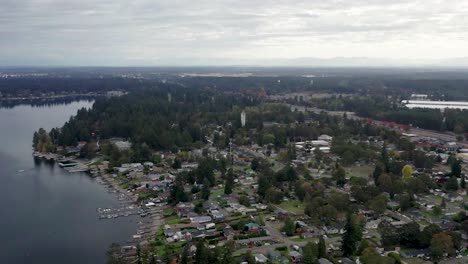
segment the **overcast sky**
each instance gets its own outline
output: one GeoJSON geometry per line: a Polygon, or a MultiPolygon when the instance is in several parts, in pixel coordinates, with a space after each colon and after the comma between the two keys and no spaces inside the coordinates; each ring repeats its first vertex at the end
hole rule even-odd
{"type": "Polygon", "coordinates": [[[373,1],[353,0],[306,0],[273,1],[239,0],[190,0],[186,1],[174,0],[0,0],[0,65],[102,65],[235,64],[256,64],[281,62],[285,59],[309,58],[363,57],[395,60],[410,63],[422,59],[430,61],[451,58],[468,57],[468,1],[436,0],[405,1],[401,0],[377,0],[373,1]]]}

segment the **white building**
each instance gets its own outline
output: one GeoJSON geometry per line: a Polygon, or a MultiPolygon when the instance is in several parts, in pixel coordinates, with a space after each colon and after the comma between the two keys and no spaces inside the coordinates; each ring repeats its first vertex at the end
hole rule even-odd
{"type": "Polygon", "coordinates": [[[241,123],[242,127],[245,127],[246,123],[246,113],[247,112],[243,111],[241,113],[241,123]]]}

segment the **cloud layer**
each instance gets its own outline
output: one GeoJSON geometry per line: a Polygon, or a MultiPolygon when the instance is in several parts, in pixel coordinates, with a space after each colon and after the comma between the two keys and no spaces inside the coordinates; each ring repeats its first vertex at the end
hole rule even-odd
{"type": "Polygon", "coordinates": [[[208,1],[156,0],[2,0],[0,4],[0,64],[7,65],[23,64],[34,65],[145,65],[178,64],[259,64],[275,60],[310,57],[319,58],[346,57],[364,57],[394,59],[411,62],[416,59],[439,59],[468,56],[468,1],[418,0],[414,1],[392,0],[359,0],[303,1],[299,0],[255,1],[215,0],[208,1]]]}

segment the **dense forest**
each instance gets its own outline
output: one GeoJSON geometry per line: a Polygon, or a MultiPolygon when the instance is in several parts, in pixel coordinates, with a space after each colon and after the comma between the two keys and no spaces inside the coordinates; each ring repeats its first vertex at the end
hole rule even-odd
{"type": "Polygon", "coordinates": [[[142,89],[121,97],[105,98],[98,98],[91,109],[82,109],[59,129],[52,129],[49,134],[53,144],[64,146],[74,146],[80,141],[95,141],[99,138],[106,139],[113,137],[119,137],[131,140],[134,144],[134,152],[139,152],[138,148],[143,145],[154,150],[169,150],[188,149],[199,146],[207,141],[207,136],[213,136],[214,145],[226,147],[232,137],[241,143],[248,135],[249,128],[259,128],[260,132],[253,138],[261,144],[274,143],[277,147],[286,144],[286,129],[274,130],[267,128],[263,128],[264,121],[276,123],[290,123],[298,118],[304,120],[303,114],[293,112],[285,105],[269,103],[261,104],[263,98],[239,94],[234,96],[230,93],[204,88],[186,88],[180,85],[168,84],[160,84],[156,88],[142,89]],[[240,117],[241,111],[246,111],[248,118],[246,125],[242,129],[240,117]],[[218,130],[218,126],[228,127],[224,131],[218,130]]]}

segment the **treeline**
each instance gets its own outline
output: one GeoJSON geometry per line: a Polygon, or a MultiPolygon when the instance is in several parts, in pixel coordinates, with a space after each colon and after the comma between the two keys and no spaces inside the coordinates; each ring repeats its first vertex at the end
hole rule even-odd
{"type": "Polygon", "coordinates": [[[155,81],[124,78],[116,77],[100,78],[96,77],[88,78],[72,77],[68,78],[46,77],[24,77],[22,78],[0,78],[0,97],[30,97],[54,94],[85,94],[89,93],[98,94],[113,90],[121,90],[125,91],[154,86],[155,81]]]}
{"type": "Polygon", "coordinates": [[[351,97],[353,98],[336,97],[326,101],[319,102],[315,102],[317,106],[331,110],[354,111],[358,116],[370,118],[383,121],[392,122],[409,125],[426,129],[445,131],[451,131],[460,134],[468,132],[468,110],[447,109],[443,112],[436,109],[427,109],[419,108],[409,109],[401,106],[398,101],[379,96],[377,97],[351,97]]]}

